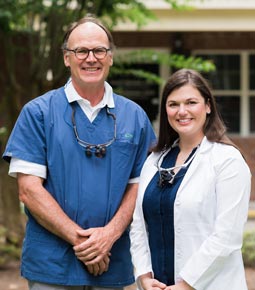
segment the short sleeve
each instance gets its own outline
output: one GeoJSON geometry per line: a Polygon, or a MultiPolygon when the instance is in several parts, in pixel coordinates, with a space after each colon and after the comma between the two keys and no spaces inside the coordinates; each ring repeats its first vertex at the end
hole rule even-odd
{"type": "Polygon", "coordinates": [[[44,120],[42,111],[40,107],[39,103],[34,100],[24,106],[18,118],[7,143],[6,148],[3,154],[3,157],[8,163],[12,157],[14,157],[23,160],[43,165],[46,165],[46,152],[45,139],[44,120]]]}

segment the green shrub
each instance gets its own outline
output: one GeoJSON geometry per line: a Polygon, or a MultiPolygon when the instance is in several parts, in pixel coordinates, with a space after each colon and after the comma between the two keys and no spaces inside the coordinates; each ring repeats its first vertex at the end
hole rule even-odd
{"type": "Polygon", "coordinates": [[[21,250],[16,244],[11,241],[8,241],[5,236],[7,229],[0,225],[0,268],[5,266],[6,265],[10,262],[15,260],[16,261],[20,259],[21,250]]]}
{"type": "Polygon", "coordinates": [[[244,233],[243,245],[242,250],[243,258],[245,267],[251,267],[255,268],[255,231],[249,231],[244,233]]]}

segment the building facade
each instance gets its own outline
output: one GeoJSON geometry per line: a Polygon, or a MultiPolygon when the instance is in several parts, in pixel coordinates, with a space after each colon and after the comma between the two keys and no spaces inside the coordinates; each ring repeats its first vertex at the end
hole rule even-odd
{"type": "MultiPolygon", "coordinates": [[[[177,11],[169,8],[169,5],[162,0],[143,0],[144,4],[156,14],[157,20],[151,21],[145,26],[138,30],[134,23],[120,23],[115,29],[113,33],[116,44],[118,48],[118,53],[136,49],[150,49],[189,56],[196,56],[212,60],[216,66],[216,71],[205,75],[210,81],[221,112],[228,128],[229,135],[242,149],[253,174],[255,177],[255,0],[195,0],[190,2],[192,9],[188,10],[177,11]]],[[[141,80],[121,76],[114,84],[123,88],[125,95],[141,104],[147,112],[155,127],[157,127],[158,106],[160,102],[160,87],[156,85],[146,84],[141,80]]],[[[171,68],[162,65],[148,64],[140,64],[140,66],[159,74],[163,79],[167,79],[171,73],[171,68]]],[[[253,177],[251,198],[255,200],[255,178],[253,177]]]]}

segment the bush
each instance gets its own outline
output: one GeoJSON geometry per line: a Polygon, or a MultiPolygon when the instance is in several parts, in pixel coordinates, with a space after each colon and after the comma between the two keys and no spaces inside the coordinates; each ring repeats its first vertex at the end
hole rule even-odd
{"type": "Polygon", "coordinates": [[[0,225],[0,268],[6,266],[9,262],[14,261],[18,261],[20,258],[21,250],[18,246],[14,241],[8,241],[6,238],[6,231],[7,231],[4,227],[0,225]]]}
{"type": "Polygon", "coordinates": [[[244,263],[245,267],[251,267],[255,268],[255,231],[248,231],[250,232],[245,232],[244,235],[242,251],[244,263]]]}

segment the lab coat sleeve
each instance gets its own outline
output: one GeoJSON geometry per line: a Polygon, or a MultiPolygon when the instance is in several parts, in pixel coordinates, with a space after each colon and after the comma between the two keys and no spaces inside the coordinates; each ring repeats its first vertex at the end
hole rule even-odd
{"type": "Polygon", "coordinates": [[[149,246],[146,226],[144,218],[142,206],[144,193],[147,185],[147,181],[148,175],[146,178],[146,173],[149,167],[148,162],[148,158],[141,172],[141,175],[136,205],[130,229],[131,249],[130,247],[132,257],[132,261],[134,266],[134,270],[135,278],[138,279],[142,275],[146,273],[152,272],[151,258],[149,246]]]}
{"type": "Polygon", "coordinates": [[[249,200],[250,196],[251,176],[249,168],[241,156],[237,154],[233,150],[233,155],[216,162],[215,170],[216,182],[215,188],[216,208],[216,216],[215,225],[213,231],[194,254],[190,257],[180,272],[180,276],[193,287],[198,290],[207,289],[207,286],[221,270],[225,262],[232,253],[241,249],[242,245],[244,225],[247,219],[249,200]]]}

